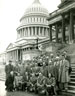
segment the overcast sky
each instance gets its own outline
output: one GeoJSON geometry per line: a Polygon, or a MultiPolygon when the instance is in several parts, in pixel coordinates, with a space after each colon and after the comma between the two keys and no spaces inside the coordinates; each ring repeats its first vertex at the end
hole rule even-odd
{"type": "MultiPolygon", "coordinates": [[[[19,21],[20,19],[23,15],[26,9],[27,8],[32,4],[34,0],[0,0],[0,53],[4,51],[5,49],[9,44],[10,43],[16,41],[17,35],[17,34],[16,30],[20,23],[19,21]]],[[[40,0],[41,4],[46,8],[48,8],[46,9],[50,12],[49,13],[57,9],[57,7],[60,3],[61,0],[40,0]]]]}

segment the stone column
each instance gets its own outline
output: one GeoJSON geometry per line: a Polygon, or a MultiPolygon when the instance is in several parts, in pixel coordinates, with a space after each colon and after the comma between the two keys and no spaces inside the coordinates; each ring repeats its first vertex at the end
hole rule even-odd
{"type": "Polygon", "coordinates": [[[16,55],[16,49],[15,52],[15,61],[17,59],[16,57],[17,53],[16,55]]]}
{"type": "Polygon", "coordinates": [[[21,36],[22,38],[22,29],[20,29],[21,36]]]}
{"type": "Polygon", "coordinates": [[[50,33],[49,31],[50,35],[50,41],[52,41],[52,25],[50,25],[50,33]]]}
{"type": "Polygon", "coordinates": [[[35,27],[35,34],[37,37],[37,27],[35,27]]]}
{"type": "Polygon", "coordinates": [[[39,28],[39,37],[40,35],[40,26],[39,28]]]}
{"type": "Polygon", "coordinates": [[[28,36],[30,36],[30,31],[28,26],[28,36]]]}
{"type": "Polygon", "coordinates": [[[24,37],[25,35],[25,27],[24,29],[24,37]]]}
{"type": "Polygon", "coordinates": [[[44,36],[44,26],[42,29],[42,36],[44,36]]]}
{"type": "Polygon", "coordinates": [[[49,36],[49,27],[48,29],[48,38],[49,36]]]}
{"type": "Polygon", "coordinates": [[[23,34],[23,38],[24,36],[24,27],[22,30],[23,34]]]}
{"type": "Polygon", "coordinates": [[[31,35],[33,36],[34,35],[33,31],[34,31],[32,26],[31,28],[31,35]]]}
{"type": "Polygon", "coordinates": [[[59,31],[58,24],[55,25],[56,33],[56,41],[58,44],[59,40],[58,35],[59,31]]]}
{"type": "Polygon", "coordinates": [[[15,59],[15,49],[14,51],[14,61],[15,59]]]}
{"type": "Polygon", "coordinates": [[[21,28],[20,30],[20,39],[21,37],[21,28]]]}
{"type": "Polygon", "coordinates": [[[74,22],[73,15],[73,11],[71,9],[70,14],[70,26],[69,37],[69,41],[73,41],[74,39],[74,24],[73,20],[74,22]]]}
{"type": "Polygon", "coordinates": [[[17,62],[18,60],[18,50],[17,48],[16,52],[17,62]]]}
{"type": "Polygon", "coordinates": [[[21,29],[22,36],[23,38],[23,29],[21,29]]]}
{"type": "Polygon", "coordinates": [[[25,36],[27,36],[27,28],[25,28],[25,36]]]}
{"type": "Polygon", "coordinates": [[[27,36],[29,36],[28,33],[29,35],[28,30],[28,26],[26,30],[27,36]]]}
{"type": "Polygon", "coordinates": [[[31,26],[30,28],[30,37],[32,35],[31,26]]]}
{"type": "Polygon", "coordinates": [[[21,60],[21,50],[19,48],[19,60],[21,60]]]}
{"type": "Polygon", "coordinates": [[[66,41],[65,30],[65,17],[66,16],[62,15],[62,43],[65,43],[66,41]]]}

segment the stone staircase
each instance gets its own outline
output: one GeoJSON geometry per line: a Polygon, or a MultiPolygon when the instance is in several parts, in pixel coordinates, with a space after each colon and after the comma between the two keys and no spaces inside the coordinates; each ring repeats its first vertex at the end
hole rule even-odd
{"type": "Polygon", "coordinates": [[[72,70],[72,71],[70,75],[70,81],[68,87],[68,91],[67,92],[63,92],[61,93],[65,95],[66,94],[68,96],[75,96],[75,64],[71,64],[72,70]]]}
{"type": "Polygon", "coordinates": [[[70,93],[74,93],[75,95],[75,64],[71,64],[72,68],[72,71],[70,75],[70,80],[68,88],[69,88],[68,92],[70,93]]]}

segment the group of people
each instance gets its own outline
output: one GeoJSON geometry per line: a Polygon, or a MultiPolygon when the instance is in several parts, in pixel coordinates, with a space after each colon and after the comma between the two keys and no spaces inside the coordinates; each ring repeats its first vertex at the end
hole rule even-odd
{"type": "Polygon", "coordinates": [[[33,92],[40,94],[46,94],[47,96],[53,94],[51,95],[56,95],[63,90],[67,91],[68,89],[68,84],[70,80],[70,77],[69,76],[72,70],[70,64],[70,58],[65,51],[64,53],[63,51],[63,54],[56,54],[58,55],[54,57],[53,53],[52,55],[51,53],[50,56],[46,55],[47,54],[39,56],[35,58],[31,61],[26,64],[23,61],[23,63],[16,61],[14,66],[13,67],[12,62],[13,61],[9,60],[9,64],[5,66],[6,77],[6,81],[5,83],[7,92],[8,91],[14,91],[19,90],[33,92]]]}

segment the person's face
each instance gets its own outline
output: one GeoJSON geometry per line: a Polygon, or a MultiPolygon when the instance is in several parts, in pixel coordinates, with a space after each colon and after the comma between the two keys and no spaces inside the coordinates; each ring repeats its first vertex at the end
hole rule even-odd
{"type": "Polygon", "coordinates": [[[49,72],[49,78],[51,78],[51,74],[49,72]]]}
{"type": "Polygon", "coordinates": [[[43,76],[42,75],[42,73],[39,73],[39,77],[43,76]]]}
{"type": "Polygon", "coordinates": [[[43,64],[44,67],[46,65],[44,61],[43,64]]]}
{"type": "Polygon", "coordinates": [[[63,55],[62,57],[63,61],[65,58],[63,55]]]}
{"type": "Polygon", "coordinates": [[[10,60],[9,62],[10,66],[12,63],[10,60]]]}
{"type": "Polygon", "coordinates": [[[16,67],[18,64],[18,62],[16,62],[16,67]]]}

